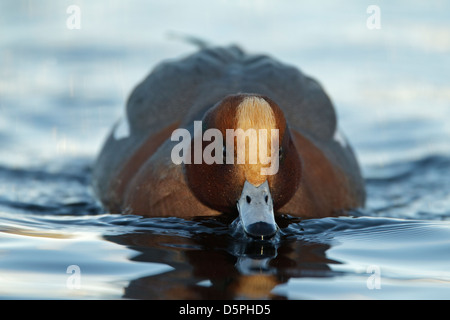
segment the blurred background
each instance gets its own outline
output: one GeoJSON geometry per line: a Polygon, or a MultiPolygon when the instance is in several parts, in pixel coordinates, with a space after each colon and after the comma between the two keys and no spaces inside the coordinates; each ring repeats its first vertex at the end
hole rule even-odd
{"type": "Polygon", "coordinates": [[[67,156],[95,156],[112,125],[121,115],[129,93],[161,60],[178,58],[196,51],[195,46],[178,39],[184,35],[192,35],[216,45],[237,44],[249,52],[268,54],[296,67],[321,82],[335,104],[341,127],[351,141],[364,165],[382,164],[388,161],[418,158],[430,153],[449,153],[450,113],[450,3],[442,1],[377,1],[378,18],[367,8],[374,3],[365,1],[323,1],[311,3],[261,0],[179,1],[44,1],[19,0],[0,3],[0,164],[28,165],[67,156]],[[74,5],[79,11],[68,9],[74,5]]]}

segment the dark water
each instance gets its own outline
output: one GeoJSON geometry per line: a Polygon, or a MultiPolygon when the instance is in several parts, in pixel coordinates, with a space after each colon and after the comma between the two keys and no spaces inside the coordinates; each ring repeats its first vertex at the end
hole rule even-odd
{"type": "Polygon", "coordinates": [[[5,1],[0,6],[0,223],[0,297],[5,299],[26,298],[112,299],[119,298],[185,299],[450,299],[450,152],[448,120],[450,116],[450,22],[448,5],[441,2],[426,6],[409,2],[381,2],[382,30],[368,32],[366,6],[347,2],[345,10],[336,4],[283,6],[265,2],[208,4],[204,2],[192,3],[175,14],[170,3],[143,2],[136,6],[113,0],[109,6],[82,3],[82,30],[67,30],[66,25],[68,2],[5,1]],[[226,219],[143,218],[131,215],[112,215],[103,211],[90,190],[91,168],[104,138],[121,113],[129,92],[160,59],[177,57],[194,51],[190,45],[168,39],[167,33],[174,30],[192,32],[221,43],[242,42],[249,50],[269,53],[298,66],[321,81],[335,103],[341,126],[357,153],[365,176],[368,195],[366,208],[348,213],[348,217],[303,220],[287,216],[277,217],[281,232],[276,238],[264,242],[250,241],[244,235],[232,232],[226,219]],[[284,17],[278,23],[260,24],[274,13],[284,17]],[[231,26],[225,16],[235,16],[234,23],[245,16],[248,23],[231,26]],[[204,8],[203,15],[194,10],[195,6],[204,8]],[[258,22],[264,32],[252,25],[258,22]],[[185,16],[197,17],[195,22],[185,16]]]}

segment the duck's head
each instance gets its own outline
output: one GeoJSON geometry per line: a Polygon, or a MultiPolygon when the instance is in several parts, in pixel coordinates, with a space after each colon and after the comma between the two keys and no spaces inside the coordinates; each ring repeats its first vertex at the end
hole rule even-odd
{"type": "Polygon", "coordinates": [[[185,164],[185,172],[188,185],[196,197],[205,205],[220,212],[231,214],[238,214],[245,232],[256,238],[269,238],[275,234],[278,228],[273,214],[293,197],[300,183],[302,166],[301,161],[290,135],[283,112],[275,102],[264,96],[245,94],[228,96],[210,109],[202,119],[201,138],[198,131],[191,140],[191,164],[185,164]]]}

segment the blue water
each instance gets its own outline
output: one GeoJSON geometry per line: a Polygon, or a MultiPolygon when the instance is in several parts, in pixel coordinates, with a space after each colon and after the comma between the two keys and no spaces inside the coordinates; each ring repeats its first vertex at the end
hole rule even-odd
{"type": "Polygon", "coordinates": [[[147,1],[95,3],[76,1],[1,1],[0,10],[0,297],[4,299],[44,298],[93,299],[139,298],[170,299],[450,299],[450,142],[450,5],[446,2],[379,1],[381,29],[369,30],[366,25],[368,5],[358,2],[325,1],[320,4],[282,3],[271,1],[231,1],[208,1],[170,2],[147,1]],[[282,231],[276,238],[266,242],[252,242],[230,231],[229,221],[211,218],[188,221],[176,218],[143,218],[131,215],[113,215],[103,210],[92,194],[90,183],[93,162],[114,122],[120,117],[130,91],[161,59],[181,57],[196,50],[193,46],[177,39],[179,34],[192,34],[216,44],[238,43],[249,51],[267,53],[298,67],[321,82],[335,104],[340,126],[354,147],[364,173],[368,195],[366,208],[349,212],[349,217],[303,220],[286,216],[277,219],[282,231]],[[80,29],[67,29],[68,9],[73,4],[80,6],[80,29]]]}

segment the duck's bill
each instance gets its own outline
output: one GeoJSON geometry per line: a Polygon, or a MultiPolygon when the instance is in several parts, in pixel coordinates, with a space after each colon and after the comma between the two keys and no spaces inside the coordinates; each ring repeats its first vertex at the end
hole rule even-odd
{"type": "Polygon", "coordinates": [[[273,202],[267,180],[264,183],[257,187],[247,181],[245,181],[241,196],[237,204],[239,215],[244,231],[249,235],[255,238],[263,240],[270,238],[276,234],[278,227],[275,221],[273,207],[273,202]]]}

